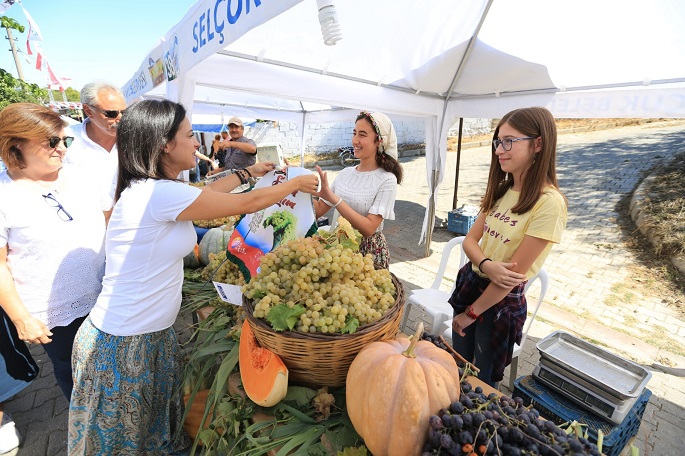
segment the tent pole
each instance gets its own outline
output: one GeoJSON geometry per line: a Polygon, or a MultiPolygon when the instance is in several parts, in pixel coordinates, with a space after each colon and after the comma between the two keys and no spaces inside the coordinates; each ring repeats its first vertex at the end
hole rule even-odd
{"type": "Polygon", "coordinates": [[[460,117],[459,122],[458,140],[457,149],[457,157],[455,178],[454,191],[452,209],[456,209],[457,207],[458,200],[457,196],[459,184],[460,164],[461,153],[462,145],[463,121],[463,117],[460,117]]]}
{"type": "Polygon", "coordinates": [[[428,212],[429,210],[428,227],[426,233],[425,256],[426,258],[430,256],[430,247],[432,239],[432,234],[434,227],[435,223],[436,203],[436,199],[434,193],[437,186],[438,175],[438,171],[434,169],[431,175],[431,196],[429,199],[429,205],[428,212]]]}

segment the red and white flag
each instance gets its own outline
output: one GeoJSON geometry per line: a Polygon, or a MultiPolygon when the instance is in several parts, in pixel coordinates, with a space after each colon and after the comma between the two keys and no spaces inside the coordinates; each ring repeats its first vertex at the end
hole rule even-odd
{"type": "Polygon", "coordinates": [[[26,46],[28,55],[33,55],[35,51],[39,51],[38,43],[34,43],[34,46],[32,50],[32,42],[42,41],[42,35],[38,26],[28,12],[22,5],[23,11],[29,23],[29,30],[27,34],[27,41],[26,46]]]}

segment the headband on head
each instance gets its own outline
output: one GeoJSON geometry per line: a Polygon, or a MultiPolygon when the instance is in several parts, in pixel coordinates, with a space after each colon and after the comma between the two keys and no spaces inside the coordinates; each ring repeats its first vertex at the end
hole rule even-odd
{"type": "Polygon", "coordinates": [[[378,137],[380,142],[379,151],[397,160],[398,159],[397,136],[393,125],[390,119],[385,114],[378,112],[373,112],[361,111],[361,114],[368,118],[371,122],[378,137]]]}

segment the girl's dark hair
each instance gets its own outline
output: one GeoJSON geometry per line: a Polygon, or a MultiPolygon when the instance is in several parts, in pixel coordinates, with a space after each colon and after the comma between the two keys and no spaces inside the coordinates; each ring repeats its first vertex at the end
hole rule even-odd
{"type": "MultiPolygon", "coordinates": [[[[498,139],[500,127],[505,123],[526,136],[543,139],[540,152],[536,153],[534,161],[523,174],[523,186],[517,203],[512,209],[513,213],[521,214],[530,211],[548,186],[552,186],[558,189],[556,170],[557,131],[554,117],[548,109],[541,107],[531,107],[514,110],[508,113],[500,120],[493,134],[493,140],[498,139]]],[[[493,144],[491,155],[491,162],[488,182],[485,195],[481,203],[481,211],[487,213],[494,205],[497,200],[501,198],[514,183],[512,176],[502,170],[493,144]]]]}
{"type": "MultiPolygon", "coordinates": [[[[397,160],[390,156],[384,153],[377,151],[375,158],[376,162],[382,169],[395,175],[397,180],[397,184],[401,184],[403,177],[403,169],[401,165],[397,160]]],[[[368,115],[364,114],[359,114],[354,122],[364,119],[373,127],[373,123],[368,115]]],[[[378,141],[378,138],[375,139],[378,141]]],[[[378,135],[378,131],[376,134],[378,135]]]]}
{"type": "Polygon", "coordinates": [[[186,110],[181,104],[166,100],[144,100],[135,103],[127,108],[118,126],[117,133],[117,145],[119,157],[119,167],[115,200],[118,200],[124,190],[130,186],[133,181],[143,179],[173,179],[177,176],[167,176],[163,161],[165,146],[174,139],[186,115],[186,110]]]}
{"type": "Polygon", "coordinates": [[[14,103],[5,107],[0,113],[0,157],[10,171],[14,171],[25,168],[26,164],[21,149],[25,143],[31,140],[47,141],[50,136],[58,136],[66,124],[59,114],[46,107],[31,103],[14,103]]]}

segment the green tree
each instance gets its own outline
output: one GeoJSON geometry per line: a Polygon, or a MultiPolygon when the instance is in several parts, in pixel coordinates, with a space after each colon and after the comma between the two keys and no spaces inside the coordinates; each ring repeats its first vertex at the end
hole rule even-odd
{"type": "Polygon", "coordinates": [[[30,84],[17,79],[11,74],[0,67],[0,110],[11,103],[22,102],[30,102],[40,104],[46,103],[48,99],[47,89],[41,89],[37,84],[30,84]]]}
{"type": "Polygon", "coordinates": [[[80,92],[70,87],[69,87],[65,89],[66,96],[68,101],[73,102],[79,102],[80,100],[80,92]]]}
{"type": "Polygon", "coordinates": [[[5,28],[9,28],[17,30],[21,33],[23,33],[25,29],[25,27],[12,18],[10,18],[6,16],[2,16],[1,18],[0,16],[0,27],[5,28]]]}

